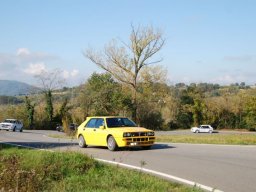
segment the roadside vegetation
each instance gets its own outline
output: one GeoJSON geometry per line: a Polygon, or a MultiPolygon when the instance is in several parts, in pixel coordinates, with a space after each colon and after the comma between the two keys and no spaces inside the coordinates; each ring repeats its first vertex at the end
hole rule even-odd
{"type": "Polygon", "coordinates": [[[106,165],[96,161],[89,157],[78,153],[70,152],[56,152],[38,151],[18,148],[2,144],[0,144],[0,191],[16,191],[23,192],[46,191],[51,191],[60,192],[67,191],[71,192],[84,191],[88,191],[107,192],[112,191],[121,192],[140,191],[187,192],[198,192],[202,190],[194,187],[189,188],[183,185],[163,180],[143,173],[139,171],[134,171],[125,169],[115,166],[106,165]]]}
{"type": "Polygon", "coordinates": [[[184,135],[165,135],[157,136],[157,142],[176,143],[183,143],[202,144],[218,144],[237,145],[256,145],[256,134],[229,134],[225,135],[221,134],[217,134],[213,133],[214,134],[204,134],[184,135]]]}
{"type": "Polygon", "coordinates": [[[26,129],[55,129],[57,124],[62,124],[65,132],[69,134],[69,123],[81,124],[87,116],[104,115],[117,115],[131,117],[138,125],[155,130],[165,130],[184,129],[203,124],[210,124],[216,129],[246,129],[250,131],[256,131],[256,89],[254,85],[250,86],[243,82],[239,82],[223,86],[223,85],[208,83],[194,83],[188,84],[182,83],[172,84],[168,83],[167,72],[165,68],[157,64],[162,60],[158,54],[164,46],[165,40],[162,31],[151,27],[136,27],[132,26],[131,32],[127,42],[117,39],[113,42],[107,43],[103,51],[94,50],[90,48],[86,49],[84,56],[90,61],[92,65],[96,65],[107,73],[94,73],[84,82],[79,86],[68,88],[61,78],[61,70],[55,70],[47,72],[43,72],[34,78],[42,89],[39,93],[26,96],[8,97],[4,96],[0,97],[0,121],[6,118],[16,118],[22,120],[26,129]]]}

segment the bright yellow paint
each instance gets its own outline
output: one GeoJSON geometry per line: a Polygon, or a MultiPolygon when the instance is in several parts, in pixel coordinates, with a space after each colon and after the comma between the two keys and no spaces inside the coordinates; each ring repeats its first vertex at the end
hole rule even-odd
{"type": "Polygon", "coordinates": [[[122,118],[124,117],[108,116],[104,116],[102,117],[87,117],[87,119],[78,127],[77,132],[77,137],[78,139],[81,135],[85,138],[86,145],[101,146],[108,146],[108,140],[109,136],[113,136],[118,147],[137,147],[135,146],[149,147],[153,145],[155,141],[155,136],[154,131],[141,127],[131,127],[133,126],[127,127],[109,127],[108,125],[109,119],[113,118],[124,119],[122,118]],[[99,124],[97,128],[96,123],[95,124],[95,126],[90,127],[91,123],[96,122],[98,120],[100,123],[102,120],[103,126],[99,126],[99,124]],[[124,137],[124,133],[132,134],[128,137],[124,137]]]}

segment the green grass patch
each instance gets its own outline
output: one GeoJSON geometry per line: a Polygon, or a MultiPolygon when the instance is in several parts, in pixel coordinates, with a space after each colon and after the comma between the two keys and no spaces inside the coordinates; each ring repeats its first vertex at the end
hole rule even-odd
{"type": "Polygon", "coordinates": [[[134,171],[104,164],[96,161],[89,157],[78,153],[70,152],[55,152],[39,151],[7,146],[9,145],[0,144],[0,191],[20,191],[18,192],[50,191],[61,192],[65,191],[74,192],[86,191],[107,192],[128,192],[132,191],[145,192],[157,191],[170,192],[197,192],[202,190],[196,188],[192,188],[176,183],[166,181],[138,171],[134,171]]]}
{"type": "Polygon", "coordinates": [[[179,143],[183,143],[202,144],[219,144],[238,145],[256,145],[256,135],[252,134],[227,134],[227,135],[215,133],[213,134],[203,134],[183,135],[165,135],[157,136],[157,142],[179,143]]]}

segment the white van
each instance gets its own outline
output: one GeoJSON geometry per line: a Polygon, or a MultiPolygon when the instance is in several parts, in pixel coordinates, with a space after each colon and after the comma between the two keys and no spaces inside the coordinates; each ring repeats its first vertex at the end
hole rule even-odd
{"type": "Polygon", "coordinates": [[[22,122],[18,121],[20,120],[14,119],[8,119],[4,120],[4,121],[0,123],[0,130],[1,130],[14,131],[12,132],[18,131],[22,132],[23,130],[23,126],[22,122]]]}

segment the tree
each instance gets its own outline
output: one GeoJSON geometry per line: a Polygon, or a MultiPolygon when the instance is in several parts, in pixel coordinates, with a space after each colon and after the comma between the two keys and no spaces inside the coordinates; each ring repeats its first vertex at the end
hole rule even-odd
{"type": "Polygon", "coordinates": [[[81,104],[85,110],[86,115],[87,114],[94,115],[119,115],[119,114],[121,110],[119,109],[125,109],[127,104],[128,104],[129,97],[128,96],[123,94],[123,92],[122,88],[119,83],[115,81],[109,73],[105,73],[101,74],[93,73],[86,83],[81,89],[79,99],[81,104]]]}
{"type": "Polygon", "coordinates": [[[127,44],[121,41],[121,45],[117,44],[117,41],[114,40],[105,46],[104,52],[98,53],[90,48],[84,53],[85,57],[92,61],[92,62],[109,73],[115,78],[124,84],[129,85],[132,90],[133,96],[133,117],[136,122],[137,116],[137,94],[138,82],[141,70],[146,66],[159,62],[163,59],[152,60],[153,56],[161,50],[163,46],[165,41],[162,36],[162,32],[160,30],[156,30],[152,27],[136,27],[132,26],[129,43],[127,44]]]}
{"type": "Polygon", "coordinates": [[[31,104],[31,102],[29,98],[28,97],[27,95],[25,98],[25,100],[26,108],[29,125],[29,128],[32,129],[33,127],[34,118],[35,104],[31,104]]]}
{"type": "Polygon", "coordinates": [[[55,89],[59,88],[64,83],[64,79],[61,76],[61,71],[58,69],[54,69],[54,70],[47,72],[49,71],[43,71],[38,75],[37,75],[34,77],[38,79],[41,89],[42,87],[42,92],[43,92],[45,97],[46,103],[45,111],[51,127],[52,127],[51,122],[52,124],[53,117],[53,113],[54,109],[53,108],[52,95],[52,91],[55,89]]]}
{"type": "Polygon", "coordinates": [[[255,128],[256,126],[256,97],[254,96],[253,96],[248,99],[245,107],[246,111],[245,121],[246,121],[248,128],[255,128]]]}
{"type": "Polygon", "coordinates": [[[47,117],[50,122],[52,122],[53,116],[53,109],[52,96],[52,92],[49,90],[46,92],[45,93],[46,104],[45,111],[47,115],[47,117]]]}

